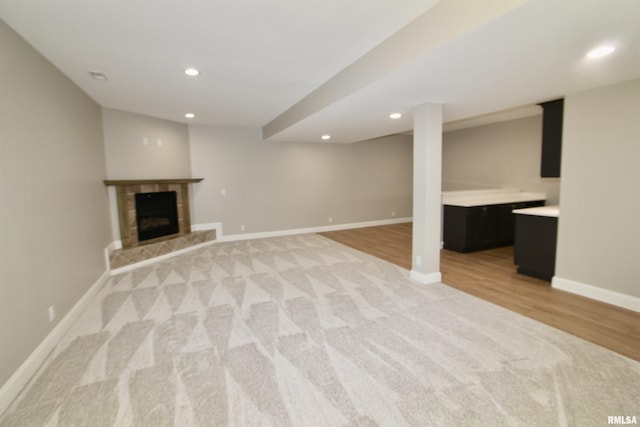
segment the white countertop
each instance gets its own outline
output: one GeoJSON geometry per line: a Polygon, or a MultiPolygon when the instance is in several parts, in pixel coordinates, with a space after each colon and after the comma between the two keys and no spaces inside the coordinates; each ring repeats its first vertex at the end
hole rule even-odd
{"type": "Polygon", "coordinates": [[[550,206],[545,206],[528,208],[513,210],[512,212],[515,214],[519,214],[539,216],[554,217],[559,217],[559,205],[552,205],[550,206]]]}
{"type": "Polygon", "coordinates": [[[496,189],[496,190],[459,191],[442,192],[442,201],[444,205],[467,207],[524,202],[542,200],[546,200],[546,193],[534,193],[509,190],[496,189]]]}

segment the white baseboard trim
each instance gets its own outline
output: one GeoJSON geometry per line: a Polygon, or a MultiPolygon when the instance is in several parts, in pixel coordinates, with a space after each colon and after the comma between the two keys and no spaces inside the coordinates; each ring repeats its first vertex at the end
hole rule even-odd
{"type": "Polygon", "coordinates": [[[0,389],[0,415],[6,410],[41,366],[70,327],[109,278],[109,274],[106,270],[69,311],[55,326],[38,346],[0,389]]]}
{"type": "MultiPolygon", "coordinates": [[[[219,242],[227,242],[276,237],[300,234],[314,233],[349,229],[410,222],[413,218],[399,218],[395,219],[380,220],[357,223],[341,224],[336,225],[273,231],[241,234],[224,236],[221,223],[205,223],[192,225],[191,231],[195,231],[216,230],[216,240],[193,246],[136,263],[119,268],[111,270],[109,274],[114,275],[130,271],[134,269],[148,265],[210,245],[219,242]]],[[[106,264],[108,269],[109,263],[109,254],[113,249],[115,242],[112,242],[105,250],[106,264]]]]}
{"type": "Polygon", "coordinates": [[[558,289],[603,302],[638,312],[640,312],[640,298],[587,284],[556,276],[552,277],[552,287],[558,289]]]}
{"type": "Polygon", "coordinates": [[[368,227],[403,223],[412,221],[411,217],[407,218],[398,218],[383,220],[378,220],[356,223],[350,223],[333,225],[294,229],[281,230],[264,232],[250,233],[223,236],[221,232],[217,241],[235,241],[286,236],[300,234],[316,233],[368,227]]]}
{"type": "MultiPolygon", "coordinates": [[[[222,223],[218,222],[210,223],[195,224],[191,226],[191,231],[197,231],[216,230],[216,238],[215,242],[236,241],[286,236],[292,235],[325,232],[368,227],[412,222],[413,217],[405,217],[382,220],[377,220],[355,223],[338,224],[334,225],[272,231],[228,235],[224,235],[222,223]]],[[[108,253],[116,249],[121,249],[121,241],[113,241],[105,250],[108,261],[108,253]]],[[[135,264],[134,268],[145,265],[145,263],[151,263],[161,258],[161,256],[150,260],[135,264]]],[[[168,257],[185,252],[177,251],[167,255],[168,257]]],[[[122,268],[114,271],[121,272],[122,268]]],[[[201,245],[192,247],[197,249],[201,245]]],[[[122,267],[129,269],[130,266],[122,267]]],[[[204,244],[213,243],[214,242],[208,242],[204,244]]]]}
{"type": "Polygon", "coordinates": [[[442,282],[442,277],[440,272],[426,274],[418,272],[415,270],[410,270],[410,278],[413,280],[418,282],[422,284],[433,284],[442,282]]]}

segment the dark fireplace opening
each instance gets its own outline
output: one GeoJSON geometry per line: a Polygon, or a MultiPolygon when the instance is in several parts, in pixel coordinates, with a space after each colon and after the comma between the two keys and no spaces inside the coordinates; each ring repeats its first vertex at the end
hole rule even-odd
{"type": "Polygon", "coordinates": [[[142,241],[164,236],[179,233],[179,228],[177,210],[177,199],[175,191],[165,191],[167,192],[135,193],[136,214],[138,233],[138,240],[142,241]]]}

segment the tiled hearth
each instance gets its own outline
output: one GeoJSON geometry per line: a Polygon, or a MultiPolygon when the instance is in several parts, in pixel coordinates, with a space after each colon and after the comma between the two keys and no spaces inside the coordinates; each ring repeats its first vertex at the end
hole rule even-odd
{"type": "Polygon", "coordinates": [[[117,199],[120,234],[122,249],[118,249],[109,253],[110,270],[117,269],[194,246],[215,240],[216,236],[215,230],[191,232],[189,197],[189,184],[200,182],[203,179],[193,178],[185,178],[183,179],[125,180],[104,180],[106,186],[115,186],[117,199]],[[179,230],[176,234],[142,242],[138,241],[136,214],[135,193],[144,193],[163,192],[165,191],[175,191],[177,198],[177,209],[179,230]]]}
{"type": "Polygon", "coordinates": [[[142,244],[137,246],[115,250],[110,253],[109,257],[110,269],[112,270],[124,267],[187,248],[212,241],[216,239],[216,230],[207,230],[205,231],[197,231],[153,243],[142,244]]]}

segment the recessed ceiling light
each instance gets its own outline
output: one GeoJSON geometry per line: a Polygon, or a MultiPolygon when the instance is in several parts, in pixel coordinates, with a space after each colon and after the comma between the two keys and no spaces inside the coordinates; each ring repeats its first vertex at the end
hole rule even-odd
{"type": "Polygon", "coordinates": [[[193,113],[187,113],[186,112],[185,117],[190,119],[195,117],[195,114],[193,113]]]}
{"type": "Polygon", "coordinates": [[[321,139],[325,140],[329,140],[331,137],[330,135],[326,134],[322,136],[321,139]]]}
{"type": "Polygon", "coordinates": [[[100,81],[108,81],[108,79],[106,75],[102,72],[98,71],[88,71],[88,74],[94,79],[100,81]]]}
{"type": "Polygon", "coordinates": [[[398,119],[402,117],[402,114],[400,113],[393,113],[389,115],[390,118],[396,120],[394,119],[398,119]]]}
{"type": "Polygon", "coordinates": [[[200,73],[201,72],[197,69],[193,68],[188,68],[184,70],[184,73],[188,76],[198,76],[200,73]]]}
{"type": "Polygon", "coordinates": [[[614,52],[615,51],[615,47],[610,45],[605,45],[607,46],[602,46],[595,48],[591,50],[587,53],[587,57],[591,59],[595,59],[603,57],[608,55],[614,52]]]}

